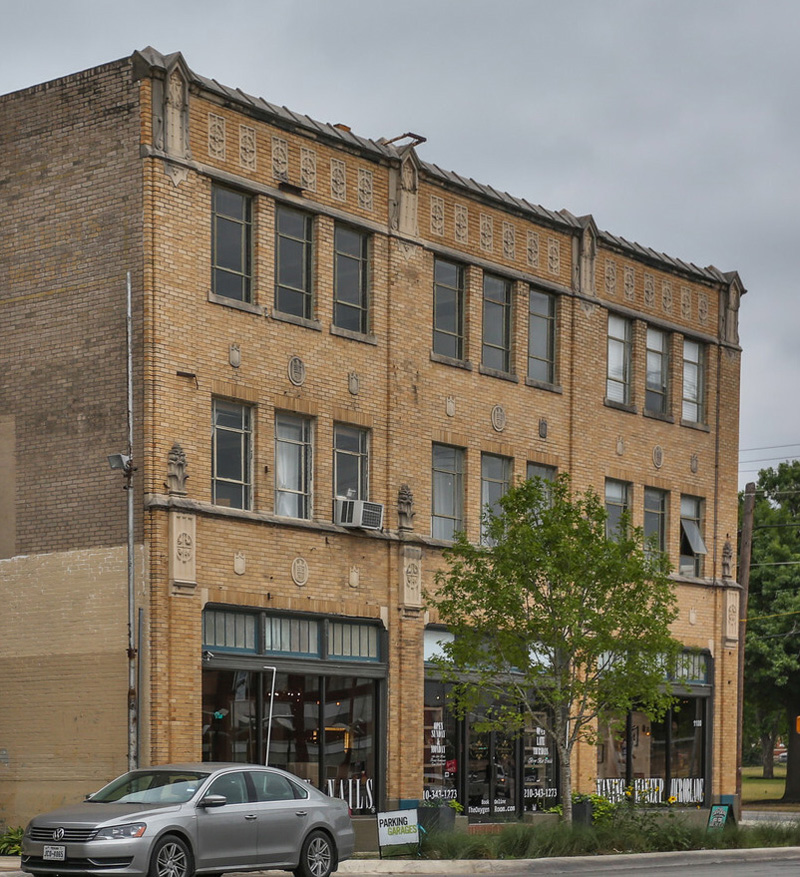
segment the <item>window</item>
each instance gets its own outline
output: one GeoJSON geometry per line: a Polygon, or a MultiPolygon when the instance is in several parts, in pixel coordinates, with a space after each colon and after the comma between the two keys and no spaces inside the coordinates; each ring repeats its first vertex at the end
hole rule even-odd
{"type": "Polygon", "coordinates": [[[212,502],[218,505],[242,509],[250,509],[251,478],[250,474],[251,462],[251,409],[247,406],[231,402],[215,400],[213,406],[212,477],[212,502]]]}
{"type": "Polygon", "coordinates": [[[288,517],[307,519],[311,517],[311,480],[312,466],[311,421],[299,416],[283,413],[276,413],[275,420],[275,514],[288,517]]]}
{"type": "Polygon", "coordinates": [[[227,649],[252,652],[256,652],[256,615],[241,612],[207,609],[203,613],[203,643],[205,647],[219,649],[227,649]]]}
{"type": "Polygon", "coordinates": [[[511,344],[511,282],[496,276],[485,274],[483,286],[483,339],[482,364],[489,369],[502,372],[510,372],[511,344]]]}
{"type": "Polygon", "coordinates": [[[702,535],[703,525],[702,515],[703,509],[703,500],[697,497],[684,495],[681,500],[680,574],[695,577],[701,577],[703,573],[703,558],[707,551],[702,535]]]}
{"type": "Polygon", "coordinates": [[[531,289],[529,300],[528,375],[529,379],[545,383],[555,384],[556,299],[557,296],[531,289]]]}
{"type": "Polygon", "coordinates": [[[496,514],[500,511],[499,502],[508,490],[511,482],[512,462],[510,458],[489,454],[483,454],[481,460],[481,503],[482,513],[481,535],[482,541],[487,542],[486,527],[483,517],[486,513],[496,514]]]}
{"type": "Polygon", "coordinates": [[[277,653],[318,657],[322,654],[320,642],[320,625],[316,619],[297,616],[281,616],[267,615],[264,620],[264,631],[265,635],[264,648],[265,653],[277,653]]]}
{"type": "Polygon", "coordinates": [[[645,409],[651,413],[668,414],[668,383],[669,373],[668,334],[660,330],[647,328],[646,375],[645,409]]]}
{"type": "Polygon", "coordinates": [[[630,483],[606,478],[605,487],[605,507],[607,515],[606,528],[607,539],[616,540],[622,535],[620,530],[623,516],[630,508],[630,483]]]}
{"type": "Polygon", "coordinates": [[[278,311],[310,320],[313,314],[312,303],[312,220],[310,216],[295,210],[279,206],[276,213],[276,284],[275,307],[278,311]]]}
{"type": "Polygon", "coordinates": [[[334,289],[333,322],[336,327],[365,335],[368,331],[368,282],[369,278],[368,247],[368,235],[349,227],[336,224],[334,236],[334,289]]]}
{"type": "Polygon", "coordinates": [[[625,404],[630,404],[631,398],[630,390],[631,368],[631,325],[629,320],[609,313],[608,322],[608,353],[606,398],[610,401],[625,404]]]}
{"type": "Polygon", "coordinates": [[[557,467],[533,462],[528,462],[526,475],[528,479],[539,477],[544,481],[553,482],[557,476],[557,467]]]}
{"type": "Polygon", "coordinates": [[[434,443],[432,454],[432,515],[431,534],[434,539],[453,540],[456,532],[463,530],[463,489],[464,455],[463,449],[434,443]]]}
{"type": "Polygon", "coordinates": [[[653,488],[645,487],[644,492],[644,534],[646,546],[646,550],[651,551],[666,552],[667,502],[667,495],[665,491],[653,488]]]}
{"type": "Polygon", "coordinates": [[[368,500],[368,430],[346,425],[338,424],[334,428],[334,496],[360,500],[368,500]]]}
{"type": "Polygon", "coordinates": [[[434,305],[433,328],[433,353],[459,360],[463,359],[464,270],[462,266],[437,258],[434,264],[434,305]]]}
{"type": "Polygon", "coordinates": [[[380,661],[379,642],[379,630],[376,625],[351,622],[330,621],[328,631],[328,655],[335,658],[369,660],[380,661]]]}
{"type": "Polygon", "coordinates": [[[220,186],[214,186],[212,190],[212,292],[216,295],[249,303],[251,294],[251,197],[220,186]]]}
{"type": "Polygon", "coordinates": [[[704,423],[705,358],[703,346],[697,342],[685,338],[683,353],[683,379],[682,420],[699,423],[704,423]]]}

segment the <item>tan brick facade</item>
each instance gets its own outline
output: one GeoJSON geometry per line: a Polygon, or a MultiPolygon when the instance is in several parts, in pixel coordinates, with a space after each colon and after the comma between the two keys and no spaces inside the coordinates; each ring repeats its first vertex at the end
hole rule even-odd
{"type": "MultiPolygon", "coordinates": [[[[104,459],[125,443],[124,272],[132,272],[134,313],[137,610],[141,611],[140,757],[143,764],[202,757],[204,746],[203,670],[222,665],[218,654],[203,662],[202,614],[205,605],[377,623],[385,635],[379,686],[377,804],[421,797],[423,779],[423,630],[432,619],[421,606],[416,586],[431,587],[443,544],[431,538],[433,443],[463,448],[463,524],[471,538],[479,538],[482,453],[511,458],[514,479],[524,478],[528,461],[570,472],[576,488],[603,491],[607,477],[627,483],[633,522],[642,524],[644,488],[658,488],[668,497],[666,543],[676,568],[681,549],[680,496],[701,497],[706,555],[702,579],[675,576],[681,614],[674,630],[687,647],[704,650],[714,667],[707,764],[708,800],[735,790],[736,643],[725,639],[726,595],[736,583],[723,575],[722,545],[735,542],[740,349],[735,324],[741,285],[736,275],[691,266],[596,230],[593,220],[545,210],[422,163],[412,144],[376,143],[306,119],[191,75],[181,59],[148,50],[123,61],[1,98],[4,206],[14,220],[0,263],[0,320],[5,380],[0,396],[0,504],[15,533],[3,533],[0,569],[5,611],[0,622],[0,821],[19,822],[38,809],[125,769],[126,632],[124,495],[104,459]],[[250,294],[245,303],[212,293],[212,191],[218,185],[250,197],[252,225],[250,294]],[[333,523],[334,434],[337,423],[368,431],[369,500],[385,505],[383,531],[348,530],[333,523]],[[212,503],[214,400],[237,402],[251,412],[250,500],[242,510],[212,503]],[[313,311],[309,319],[276,311],[276,210],[288,207],[311,217],[313,311]],[[276,413],[300,416],[311,424],[310,513],[306,521],[277,516],[276,413]],[[334,326],[336,224],[368,234],[368,332],[356,333],[334,326]],[[438,257],[464,267],[463,352],[456,360],[432,351],[434,262],[438,257]],[[488,273],[511,283],[509,367],[502,372],[482,366],[483,282],[488,273]],[[556,297],[555,378],[546,384],[528,378],[528,297],[531,287],[556,297]],[[630,398],[622,406],[605,400],[609,312],[630,321],[630,398]],[[646,327],[662,329],[669,345],[668,409],[660,416],[645,413],[646,327]],[[703,423],[681,422],[683,337],[700,343],[703,353],[703,423]],[[181,490],[168,482],[168,458],[176,443],[185,455],[187,479],[181,490]],[[400,528],[397,495],[404,484],[413,492],[413,526],[400,528]],[[57,669],[59,648],[72,657],[57,669]],[[86,721],[72,718],[80,701],[86,721]]],[[[575,767],[579,788],[591,790],[597,771],[594,750],[585,748],[575,767]]]]}

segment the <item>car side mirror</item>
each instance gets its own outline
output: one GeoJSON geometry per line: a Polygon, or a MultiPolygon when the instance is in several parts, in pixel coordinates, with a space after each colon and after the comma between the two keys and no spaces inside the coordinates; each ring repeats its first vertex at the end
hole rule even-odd
{"type": "Polygon", "coordinates": [[[199,806],[208,808],[211,807],[220,807],[227,804],[227,797],[223,795],[209,794],[202,798],[199,802],[199,806]]]}

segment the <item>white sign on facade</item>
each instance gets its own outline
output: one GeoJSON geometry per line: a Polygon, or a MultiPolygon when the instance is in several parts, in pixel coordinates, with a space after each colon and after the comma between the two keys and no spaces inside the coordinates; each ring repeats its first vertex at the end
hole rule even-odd
{"type": "Polygon", "coordinates": [[[404,844],[419,844],[418,810],[414,809],[399,810],[377,813],[378,841],[379,846],[384,846],[404,844]]]}

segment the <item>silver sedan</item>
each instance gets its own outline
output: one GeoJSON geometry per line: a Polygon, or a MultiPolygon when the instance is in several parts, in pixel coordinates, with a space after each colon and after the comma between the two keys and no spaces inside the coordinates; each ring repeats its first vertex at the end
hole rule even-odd
{"type": "Polygon", "coordinates": [[[353,852],[354,834],[346,802],[328,796],[285,771],[260,766],[229,763],[198,763],[169,765],[132,771],[113,781],[81,803],[33,818],[24,831],[22,846],[22,870],[35,875],[101,874],[120,877],[181,877],[220,875],[224,872],[273,869],[293,870],[297,877],[327,877],[353,852]]]}

